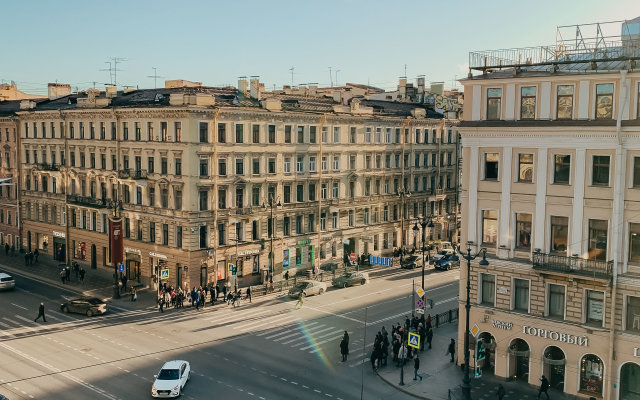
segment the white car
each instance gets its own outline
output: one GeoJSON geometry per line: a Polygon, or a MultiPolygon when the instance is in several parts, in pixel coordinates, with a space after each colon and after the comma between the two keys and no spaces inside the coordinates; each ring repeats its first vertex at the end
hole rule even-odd
{"type": "Polygon", "coordinates": [[[0,290],[10,290],[14,289],[15,285],[15,282],[13,277],[5,273],[0,272],[0,290]]]}
{"type": "Polygon", "coordinates": [[[153,375],[156,379],[151,390],[152,397],[163,398],[168,398],[179,397],[183,388],[190,379],[190,366],[189,362],[182,360],[174,360],[165,363],[157,375],[153,375]]]}

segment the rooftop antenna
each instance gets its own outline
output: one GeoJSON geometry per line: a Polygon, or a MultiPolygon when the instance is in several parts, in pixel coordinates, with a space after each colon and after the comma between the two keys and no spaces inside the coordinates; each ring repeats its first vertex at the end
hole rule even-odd
{"type": "Polygon", "coordinates": [[[329,71],[331,86],[332,88],[333,86],[333,82],[332,67],[328,67],[329,71]]]}
{"type": "Polygon", "coordinates": [[[291,86],[293,89],[294,83],[294,72],[295,68],[293,65],[289,70],[291,73],[291,86]]]}
{"type": "Polygon", "coordinates": [[[111,84],[112,85],[117,87],[117,74],[118,70],[117,65],[122,62],[127,61],[127,59],[120,57],[110,57],[108,61],[104,63],[109,64],[109,68],[108,69],[104,69],[101,71],[109,71],[110,78],[111,84]]]}
{"type": "Polygon", "coordinates": [[[340,72],[340,70],[338,69],[336,70],[335,71],[336,78],[335,83],[337,87],[338,85],[338,72],[340,72]]]}
{"type": "Polygon", "coordinates": [[[157,67],[152,67],[153,71],[154,69],[154,74],[146,77],[151,78],[155,79],[154,80],[154,89],[157,89],[157,79],[160,78],[165,78],[162,76],[158,76],[157,73],[157,67]]]}
{"type": "Polygon", "coordinates": [[[404,76],[407,77],[407,64],[404,64],[404,76]]]}

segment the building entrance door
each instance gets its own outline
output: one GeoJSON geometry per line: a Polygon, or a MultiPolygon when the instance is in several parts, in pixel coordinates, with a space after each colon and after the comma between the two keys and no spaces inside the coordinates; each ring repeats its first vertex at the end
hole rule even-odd
{"type": "Polygon", "coordinates": [[[512,341],[509,347],[509,377],[527,382],[529,373],[529,358],[530,352],[528,342],[518,338],[512,341]]]}
{"type": "Polygon", "coordinates": [[[486,373],[495,374],[495,357],[496,341],[494,336],[487,332],[484,332],[479,335],[479,339],[483,340],[484,346],[485,360],[482,369],[483,374],[486,373]]]}
{"type": "Polygon", "coordinates": [[[96,269],[97,267],[97,256],[96,247],[97,246],[93,245],[91,247],[91,267],[92,269],[96,269]]]}
{"type": "Polygon", "coordinates": [[[205,286],[208,284],[207,267],[206,265],[202,265],[200,269],[200,286],[204,287],[205,286]]]}
{"type": "Polygon", "coordinates": [[[622,366],[620,374],[620,400],[636,400],[640,399],[640,379],[637,378],[640,376],[640,365],[633,363],[627,363],[622,366]]]}
{"type": "Polygon", "coordinates": [[[550,387],[564,392],[564,384],[565,366],[566,360],[564,352],[558,346],[550,346],[545,349],[543,361],[544,365],[543,372],[544,375],[549,378],[550,387]]]}

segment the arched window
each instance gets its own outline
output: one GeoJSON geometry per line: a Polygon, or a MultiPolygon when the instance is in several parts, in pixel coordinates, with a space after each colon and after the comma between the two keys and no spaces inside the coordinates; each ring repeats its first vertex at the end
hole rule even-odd
{"type": "Polygon", "coordinates": [[[640,398],[640,365],[633,363],[627,363],[622,366],[620,373],[620,400],[634,400],[640,398]]]}
{"type": "Polygon", "coordinates": [[[604,365],[602,361],[598,356],[591,354],[587,354],[582,358],[580,366],[580,391],[592,394],[602,395],[604,372],[604,365]]]}

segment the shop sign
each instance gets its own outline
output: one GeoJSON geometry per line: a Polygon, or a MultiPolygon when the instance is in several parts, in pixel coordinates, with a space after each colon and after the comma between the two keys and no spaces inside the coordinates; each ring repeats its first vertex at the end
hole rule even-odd
{"type": "Polygon", "coordinates": [[[579,336],[549,330],[541,328],[539,328],[523,325],[523,333],[533,336],[536,336],[562,342],[565,342],[569,344],[574,344],[580,346],[588,347],[588,337],[586,336],[579,337],[579,336]]]}
{"type": "Polygon", "coordinates": [[[132,248],[126,247],[124,248],[125,252],[134,253],[141,255],[141,250],[132,248]]]}
{"type": "Polygon", "coordinates": [[[505,330],[511,330],[513,326],[514,325],[510,322],[507,322],[495,320],[492,320],[493,325],[496,329],[497,328],[505,330]]]}
{"type": "Polygon", "coordinates": [[[312,243],[310,239],[306,239],[304,240],[300,240],[296,243],[299,245],[304,245],[312,243]]]}
{"type": "Polygon", "coordinates": [[[160,258],[164,259],[168,259],[169,258],[165,255],[153,252],[149,252],[149,255],[152,257],[160,258]]]}
{"type": "Polygon", "coordinates": [[[506,287],[502,286],[500,286],[499,288],[498,286],[497,293],[500,294],[508,294],[508,289],[506,287]]]}
{"type": "Polygon", "coordinates": [[[255,254],[257,254],[261,251],[258,249],[254,249],[252,250],[248,250],[240,252],[238,252],[238,256],[243,256],[255,254]]]}
{"type": "Polygon", "coordinates": [[[54,237],[65,238],[66,236],[64,232],[53,231],[53,235],[54,237]]]}

